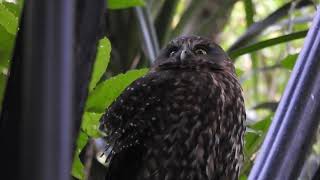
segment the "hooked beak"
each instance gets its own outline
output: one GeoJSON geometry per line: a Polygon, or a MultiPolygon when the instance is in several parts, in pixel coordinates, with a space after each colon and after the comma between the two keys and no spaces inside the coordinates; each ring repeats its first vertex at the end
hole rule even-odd
{"type": "Polygon", "coordinates": [[[191,52],[188,50],[183,49],[181,52],[180,56],[180,60],[183,61],[190,57],[191,55],[192,57],[192,52],[191,52]]]}

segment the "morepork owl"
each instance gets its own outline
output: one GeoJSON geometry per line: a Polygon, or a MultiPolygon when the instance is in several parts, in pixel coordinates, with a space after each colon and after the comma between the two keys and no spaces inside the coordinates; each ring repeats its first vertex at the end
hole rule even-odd
{"type": "Polygon", "coordinates": [[[183,36],[171,41],[162,51],[151,68],[149,73],[133,82],[116,100],[109,108],[101,120],[101,130],[107,133],[106,140],[108,144],[105,153],[108,158],[109,164],[106,180],[231,180],[238,179],[241,164],[243,157],[243,141],[245,129],[245,109],[241,86],[236,76],[234,66],[224,51],[209,39],[196,36],[183,36]]]}

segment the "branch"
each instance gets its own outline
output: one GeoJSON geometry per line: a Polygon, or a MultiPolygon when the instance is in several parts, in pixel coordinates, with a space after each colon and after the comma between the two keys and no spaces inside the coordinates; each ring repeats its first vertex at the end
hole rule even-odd
{"type": "MultiPolygon", "coordinates": [[[[287,15],[293,2],[292,1],[288,3],[287,3],[275,11],[267,17],[264,19],[251,25],[247,30],[236,42],[232,44],[228,50],[228,52],[230,52],[240,48],[247,45],[248,44],[259,35],[268,27],[272,25],[282,18],[287,15]]],[[[312,2],[308,0],[302,0],[297,3],[296,7],[297,9],[310,5],[312,5],[312,2]]]]}
{"type": "Polygon", "coordinates": [[[266,40],[241,48],[237,49],[233,51],[229,52],[229,55],[234,61],[236,57],[252,52],[265,48],[271,46],[286,42],[291,41],[297,39],[304,38],[308,31],[309,30],[303,30],[305,31],[300,31],[285,35],[270,39],[266,40]]]}
{"type": "Polygon", "coordinates": [[[153,23],[151,21],[150,16],[148,10],[144,7],[135,7],[134,9],[139,23],[140,31],[142,35],[144,45],[145,49],[145,53],[149,60],[151,64],[153,63],[159,51],[159,44],[158,40],[153,23]]]}

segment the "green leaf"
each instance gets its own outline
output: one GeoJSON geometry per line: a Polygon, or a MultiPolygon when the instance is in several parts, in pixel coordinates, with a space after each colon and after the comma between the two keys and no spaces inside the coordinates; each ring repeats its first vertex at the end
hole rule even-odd
{"type": "Polygon", "coordinates": [[[242,69],[236,68],[235,70],[238,77],[242,76],[244,72],[242,69]]]}
{"type": "Polygon", "coordinates": [[[271,123],[271,118],[272,120],[273,113],[271,113],[271,114],[262,120],[250,126],[250,129],[253,129],[253,131],[247,131],[245,135],[245,145],[244,147],[245,161],[244,165],[242,169],[242,175],[245,174],[249,173],[250,170],[252,165],[252,161],[251,159],[255,152],[256,153],[257,152],[261,145],[267,132],[269,127],[271,123]]]}
{"type": "Polygon", "coordinates": [[[240,180],[247,180],[249,178],[245,175],[241,175],[240,178],[240,180]]]}
{"type": "Polygon", "coordinates": [[[231,51],[229,55],[233,59],[239,56],[256,51],[257,51],[264,48],[279,44],[290,41],[303,38],[305,37],[308,31],[306,30],[304,31],[295,32],[287,35],[286,35],[274,38],[259,42],[249,46],[231,51]]]}
{"type": "MultiPolygon", "coordinates": [[[[14,40],[15,36],[6,31],[6,30],[1,24],[0,27],[0,66],[3,67],[8,67],[9,59],[10,61],[12,53],[14,42],[14,40]]],[[[0,69],[1,71],[1,67],[0,69]]]]}
{"type": "Polygon", "coordinates": [[[3,71],[3,68],[7,68],[9,63],[8,63],[11,58],[13,49],[15,36],[17,29],[18,22],[18,18],[20,11],[20,6],[16,4],[7,2],[4,2],[0,4],[0,71],[3,71]]]}
{"type": "Polygon", "coordinates": [[[15,14],[10,11],[4,4],[0,4],[0,25],[2,25],[6,30],[8,32],[11,34],[15,35],[17,30],[18,23],[18,19],[15,15],[15,14]]]}
{"type": "Polygon", "coordinates": [[[72,167],[72,171],[71,173],[75,178],[82,179],[84,178],[84,167],[80,160],[79,155],[82,149],[83,149],[87,142],[89,138],[88,137],[84,132],[80,131],[77,141],[77,145],[75,155],[73,161],[72,167]]]}
{"type": "Polygon", "coordinates": [[[145,4],[144,0],[108,0],[107,3],[108,1],[108,6],[106,6],[110,9],[121,9],[137,6],[144,6],[145,4]]]}
{"type": "Polygon", "coordinates": [[[14,17],[19,17],[20,15],[21,9],[21,5],[16,3],[7,2],[3,2],[3,5],[11,12],[16,16],[14,17]]]}
{"type": "Polygon", "coordinates": [[[104,38],[99,41],[99,42],[97,55],[93,69],[92,77],[89,86],[89,91],[90,91],[94,88],[101,78],[105,71],[108,65],[110,57],[111,47],[110,41],[106,38],[104,38]]]}
{"type": "Polygon", "coordinates": [[[108,106],[120,95],[123,90],[135,80],[148,72],[148,69],[143,69],[139,70],[133,70],[126,72],[128,73],[118,75],[107,80],[99,84],[89,95],[86,106],[86,111],[99,113],[103,113],[108,106]]]}
{"type": "Polygon", "coordinates": [[[294,66],[298,56],[298,52],[297,54],[293,54],[289,55],[286,57],[280,62],[283,67],[287,69],[292,70],[294,66]]]}
{"type": "Polygon", "coordinates": [[[1,103],[3,99],[4,95],[5,86],[6,86],[7,77],[3,74],[1,72],[0,77],[0,104],[1,102],[0,107],[1,108],[2,103],[1,103]]]}
{"type": "Polygon", "coordinates": [[[248,27],[252,24],[254,23],[253,17],[254,15],[254,8],[252,0],[244,0],[245,10],[246,15],[246,19],[247,27],[248,27]]]}
{"type": "Polygon", "coordinates": [[[256,131],[255,133],[250,132],[246,133],[245,138],[245,153],[248,155],[252,155],[258,148],[261,144],[264,138],[264,136],[267,132],[268,129],[271,122],[271,116],[272,115],[268,116],[264,119],[258,122],[251,126],[249,127],[256,131]]]}
{"type": "Polygon", "coordinates": [[[89,136],[94,138],[101,137],[101,134],[99,130],[99,121],[101,117],[104,114],[99,114],[95,113],[85,112],[82,119],[82,123],[81,127],[84,132],[89,136]]]}

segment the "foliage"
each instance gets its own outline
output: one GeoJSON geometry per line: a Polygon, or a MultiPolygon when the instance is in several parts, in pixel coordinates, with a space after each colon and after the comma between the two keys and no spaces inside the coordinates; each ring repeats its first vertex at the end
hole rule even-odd
{"type": "Polygon", "coordinates": [[[14,35],[16,33],[17,25],[17,17],[12,10],[10,10],[8,9],[13,6],[10,6],[10,3],[2,3],[4,4],[0,4],[0,25],[5,28],[5,30],[9,33],[14,35]]]}
{"type": "Polygon", "coordinates": [[[3,96],[4,91],[7,77],[9,61],[11,57],[11,54],[13,50],[15,36],[17,31],[17,26],[21,7],[21,3],[12,3],[4,1],[0,3],[0,102],[2,102],[3,96]]]}
{"type": "MultiPolygon", "coordinates": [[[[144,75],[148,71],[145,67],[149,64],[145,42],[138,38],[143,33],[153,34],[150,29],[142,30],[133,19],[131,7],[148,8],[149,16],[136,21],[151,22],[158,33],[158,41],[164,44],[170,39],[180,34],[187,33],[203,34],[211,36],[226,50],[243,35],[247,33],[252,27],[256,27],[264,20],[270,18],[271,14],[279,11],[281,6],[288,2],[284,0],[270,1],[247,0],[235,1],[227,5],[232,10],[231,14],[226,8],[219,8],[219,13],[230,14],[230,21],[227,17],[218,17],[213,14],[205,14],[207,8],[217,7],[204,0],[172,0],[108,0],[109,21],[114,23],[108,25],[107,33],[111,41],[105,37],[100,40],[97,54],[89,87],[89,94],[86,105],[79,136],[77,140],[77,147],[73,162],[72,175],[80,180],[84,177],[83,166],[78,157],[81,150],[90,138],[96,138],[102,136],[98,129],[100,117],[105,110],[129,84],[139,77],[144,75]],[[205,23],[199,24],[199,20],[203,15],[207,15],[205,23]],[[131,8],[126,11],[113,11],[124,8],[131,8]],[[141,70],[128,70],[136,68],[137,67],[141,70]],[[208,32],[211,27],[212,31],[208,32]]],[[[230,57],[234,60],[237,74],[242,84],[246,102],[249,129],[245,137],[245,160],[240,179],[246,179],[256,155],[265,136],[272,119],[274,112],[269,109],[255,109],[261,104],[267,104],[271,102],[279,102],[281,96],[302,46],[305,35],[310,24],[310,17],[305,15],[314,13],[313,7],[300,8],[292,6],[291,10],[283,15],[275,23],[265,24],[266,28],[253,35],[244,45],[229,52],[230,57]],[[299,18],[305,20],[300,22],[299,18]]],[[[13,48],[21,6],[21,1],[14,3],[0,1],[0,99],[1,101],[8,72],[8,66],[13,48]]],[[[319,144],[314,150],[319,154],[319,144]]]]}
{"type": "Polygon", "coordinates": [[[249,53],[254,52],[261,49],[282,43],[305,37],[307,33],[307,31],[301,31],[297,32],[282,36],[274,38],[259,42],[255,44],[245,47],[235,50],[231,52],[230,53],[231,58],[235,58],[241,55],[249,53]]]}
{"type": "Polygon", "coordinates": [[[111,48],[110,41],[106,38],[100,39],[97,55],[94,66],[89,88],[89,94],[84,114],[83,114],[80,134],[78,138],[76,152],[74,158],[72,172],[73,176],[79,179],[83,179],[84,176],[83,169],[84,168],[79,159],[79,154],[84,146],[90,138],[96,138],[102,135],[100,131],[98,130],[100,118],[105,110],[124,89],[133,81],[147,72],[147,69],[135,70],[128,71],[127,73],[117,75],[111,78],[98,83],[107,68],[110,56],[111,48]]]}
{"type": "Polygon", "coordinates": [[[271,122],[272,114],[270,114],[262,120],[248,127],[253,130],[247,132],[245,135],[245,147],[244,151],[245,155],[245,161],[244,165],[242,169],[242,176],[246,176],[249,172],[252,165],[252,157],[253,159],[256,155],[257,150],[258,151],[260,146],[262,143],[265,136],[265,132],[267,131],[269,126],[271,122]]]}
{"type": "Polygon", "coordinates": [[[89,86],[89,92],[93,90],[93,89],[99,81],[103,75],[109,62],[110,57],[111,47],[110,41],[106,38],[104,38],[100,40],[98,47],[96,60],[94,64],[93,71],[91,79],[89,86]]]}
{"type": "Polygon", "coordinates": [[[297,52],[296,54],[290,54],[281,61],[281,65],[285,68],[290,69],[288,70],[292,70],[295,64],[296,60],[298,56],[297,52]]]}
{"type": "Polygon", "coordinates": [[[84,175],[84,170],[83,172],[84,167],[79,158],[79,155],[81,151],[86,144],[89,139],[88,135],[85,133],[81,131],[80,131],[78,136],[76,145],[77,145],[72,166],[72,176],[79,179],[83,179],[84,175]]]}
{"type": "Polygon", "coordinates": [[[108,1],[107,7],[111,9],[120,9],[136,6],[143,6],[145,4],[144,1],[145,0],[108,0],[107,3],[108,1]]]}
{"type": "Polygon", "coordinates": [[[95,89],[89,96],[87,101],[86,110],[86,111],[100,113],[104,112],[107,107],[112,103],[129,84],[139,77],[143,75],[147,72],[147,69],[143,69],[139,70],[132,70],[124,74],[121,74],[111,78],[99,84],[95,89]]]}

